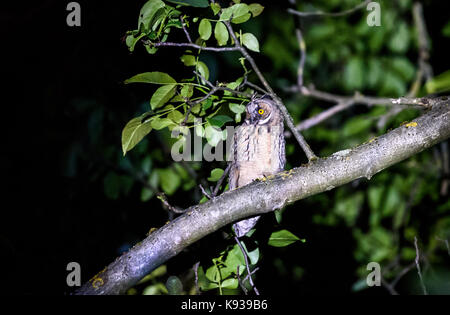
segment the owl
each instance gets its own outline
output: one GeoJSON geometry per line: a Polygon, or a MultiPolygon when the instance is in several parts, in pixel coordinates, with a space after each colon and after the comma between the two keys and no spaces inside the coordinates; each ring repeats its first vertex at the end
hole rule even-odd
{"type": "MultiPolygon", "coordinates": [[[[285,142],[283,129],[283,117],[275,102],[266,96],[259,98],[253,98],[246,107],[246,117],[244,122],[236,129],[231,146],[231,164],[229,178],[229,186],[230,190],[243,186],[258,178],[271,175],[284,170],[286,160],[285,155],[285,142]]],[[[238,238],[243,236],[249,232],[256,224],[260,217],[259,216],[237,222],[233,226],[234,232],[238,238]]]]}

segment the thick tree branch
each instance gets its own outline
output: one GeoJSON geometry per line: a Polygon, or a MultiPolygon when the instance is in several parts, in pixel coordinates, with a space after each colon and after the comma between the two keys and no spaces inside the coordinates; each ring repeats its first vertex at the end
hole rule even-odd
{"type": "Polygon", "coordinates": [[[235,190],[226,192],[205,203],[189,207],[184,214],[157,230],[120,257],[82,286],[76,294],[118,294],[123,293],[151,271],[196,241],[226,225],[246,218],[279,209],[294,202],[345,184],[362,177],[370,178],[377,173],[450,137],[450,107],[448,98],[429,99],[430,109],[411,123],[399,127],[386,134],[354,148],[338,152],[327,158],[319,159],[307,165],[278,174],[271,179],[259,180],[235,190]]]}

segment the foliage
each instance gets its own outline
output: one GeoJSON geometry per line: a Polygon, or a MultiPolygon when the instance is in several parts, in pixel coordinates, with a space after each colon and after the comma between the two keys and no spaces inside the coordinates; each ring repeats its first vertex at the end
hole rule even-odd
{"type": "MultiPolygon", "coordinates": [[[[103,158],[120,169],[96,169],[94,176],[101,179],[105,196],[112,200],[119,200],[136,192],[143,204],[154,202],[157,193],[163,192],[178,202],[189,205],[208,200],[197,190],[200,183],[210,192],[223,174],[225,163],[195,161],[184,164],[170,160],[168,150],[175,141],[186,139],[187,131],[193,131],[213,146],[224,139],[223,127],[241,123],[248,97],[223,90],[210,94],[213,89],[207,82],[219,80],[213,85],[248,94],[256,91],[243,84],[246,80],[258,83],[247,61],[231,52],[212,53],[191,47],[178,47],[179,56],[172,60],[156,59],[170,49],[163,44],[174,42],[189,42],[184,36],[183,22],[195,45],[220,48],[233,47],[233,39],[224,22],[229,20],[235,28],[237,38],[263,66],[264,75],[280,95],[297,123],[328,108],[330,104],[285,92],[285,88],[295,84],[299,57],[294,21],[281,4],[270,4],[270,11],[260,4],[235,1],[227,7],[221,0],[211,4],[202,0],[165,1],[151,0],[144,4],[139,14],[137,27],[126,33],[126,47],[134,54],[145,52],[148,57],[138,73],[125,80],[126,88],[135,91],[145,85],[145,101],[128,112],[129,116],[112,125],[123,123],[121,155],[113,145],[102,147],[103,158]],[[169,62],[173,71],[165,73],[169,62]],[[171,137],[171,132],[178,133],[176,138],[171,137]]],[[[431,264],[444,261],[442,253],[445,248],[436,238],[449,239],[450,231],[448,195],[442,193],[444,160],[439,157],[444,148],[435,148],[374,176],[370,181],[360,180],[327,193],[308,198],[298,208],[275,212],[277,225],[274,232],[241,242],[250,260],[251,269],[262,263],[274,266],[280,282],[307,281],[303,275],[308,271],[297,252],[312,244],[306,230],[342,229],[349,232],[352,241],[348,245],[339,239],[327,241],[343,247],[343,255],[352,256],[355,263],[352,282],[357,283],[367,275],[366,264],[374,260],[385,266],[397,260],[405,266],[415,259],[414,236],[418,236],[431,264]],[[262,255],[267,245],[279,255],[289,252],[297,261],[289,262],[262,255]],[[304,245],[294,233],[309,240],[304,245]],[[288,220],[292,212],[301,212],[292,220],[288,220]]],[[[302,26],[307,55],[304,76],[305,86],[312,82],[318,89],[340,94],[350,95],[357,91],[369,95],[394,97],[406,95],[414,82],[417,70],[417,46],[416,33],[411,16],[412,0],[382,1],[381,27],[368,27],[364,10],[347,17],[326,17],[303,20],[302,26]]],[[[390,109],[382,106],[355,106],[302,133],[319,156],[323,157],[368,141],[416,116],[419,112],[411,108],[389,118],[384,126],[376,125],[390,109]]],[[[225,293],[239,293],[237,266],[242,280],[247,272],[239,245],[219,245],[216,253],[203,258],[197,273],[201,291],[225,293]]],[[[176,278],[165,279],[171,274],[170,270],[152,280],[152,284],[141,292],[147,294],[192,293],[194,285],[178,274],[176,278]]],[[[335,12],[355,5],[361,1],[323,1],[299,1],[296,9],[306,12],[313,11],[335,12]]],[[[93,104],[85,104],[93,147],[101,143],[102,135],[94,136],[111,117],[93,104]]],[[[435,69],[438,75],[420,86],[418,96],[449,90],[448,69],[435,69]]],[[[67,150],[67,174],[76,173],[77,163],[86,155],[84,146],[74,145],[67,150]]],[[[299,166],[304,159],[295,141],[287,140],[288,167],[299,166]]],[[[448,24],[441,26],[443,36],[449,36],[448,24]]],[[[396,273],[388,273],[385,277],[393,279],[396,273]]],[[[226,181],[220,188],[226,190],[226,181]]]]}

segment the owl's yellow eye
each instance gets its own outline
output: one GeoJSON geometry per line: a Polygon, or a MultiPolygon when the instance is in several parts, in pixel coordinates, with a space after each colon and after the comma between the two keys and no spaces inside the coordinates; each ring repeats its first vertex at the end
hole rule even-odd
{"type": "Polygon", "coordinates": [[[264,110],[263,109],[259,109],[258,112],[260,115],[264,114],[264,110]]]}

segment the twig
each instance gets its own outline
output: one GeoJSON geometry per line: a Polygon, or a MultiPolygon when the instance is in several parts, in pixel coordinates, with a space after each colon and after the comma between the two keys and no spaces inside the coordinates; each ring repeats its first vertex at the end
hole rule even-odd
{"type": "Polygon", "coordinates": [[[193,43],[189,34],[185,26],[185,24],[184,20],[182,16],[180,16],[180,20],[181,22],[182,28],[185,34],[187,39],[189,42],[190,43],[192,44],[193,43]]]}
{"type": "Polygon", "coordinates": [[[237,269],[237,276],[238,282],[245,295],[248,295],[248,291],[243,282],[243,280],[242,282],[240,278],[239,267],[240,267],[238,264],[237,269]]]}
{"type": "Polygon", "coordinates": [[[303,81],[304,69],[306,57],[306,47],[300,27],[296,27],[296,35],[298,43],[299,43],[300,57],[297,73],[297,85],[299,89],[301,89],[303,85],[303,81]]]}
{"type": "Polygon", "coordinates": [[[423,5],[419,2],[415,2],[413,6],[413,16],[415,25],[417,29],[417,37],[419,49],[419,69],[423,72],[423,76],[424,76],[426,80],[430,80],[433,76],[431,67],[428,62],[430,54],[429,53],[430,46],[429,41],[429,36],[426,27],[426,25],[423,13],[423,5]]]}
{"type": "Polygon", "coordinates": [[[248,275],[248,279],[251,286],[255,292],[256,295],[259,295],[259,292],[255,285],[254,286],[253,280],[251,276],[252,274],[248,260],[247,254],[240,242],[240,241],[237,236],[234,236],[235,240],[240,248],[242,253],[244,257],[245,262],[248,275]]]}
{"type": "MultiPolygon", "coordinates": [[[[425,97],[423,98],[410,98],[406,97],[394,98],[390,98],[367,96],[357,93],[353,96],[345,96],[333,94],[317,90],[311,85],[308,87],[302,86],[301,90],[303,95],[310,96],[314,98],[330,102],[337,103],[334,106],[314,116],[302,121],[295,127],[300,131],[308,129],[322,122],[338,113],[351,107],[357,104],[361,104],[369,106],[380,105],[400,107],[401,106],[407,106],[410,108],[429,108],[429,99],[425,97]]],[[[286,137],[292,136],[288,131],[285,134],[286,137]]]]}
{"type": "Polygon", "coordinates": [[[345,96],[333,94],[321,91],[315,89],[313,85],[307,87],[303,86],[300,91],[303,95],[331,102],[342,103],[351,103],[364,104],[368,106],[379,105],[411,105],[425,108],[429,107],[429,98],[425,97],[421,98],[405,97],[394,98],[380,97],[366,96],[362,94],[357,92],[352,96],[345,96]]]}
{"type": "Polygon", "coordinates": [[[296,15],[300,17],[308,17],[325,16],[329,16],[336,17],[348,15],[353,13],[365,7],[371,0],[367,0],[362,3],[358,5],[351,9],[346,10],[339,12],[324,12],[320,11],[312,12],[303,12],[295,10],[291,8],[288,9],[288,12],[292,14],[296,15]]]}
{"type": "Polygon", "coordinates": [[[234,94],[239,95],[241,95],[247,98],[249,98],[253,95],[247,93],[232,89],[224,86],[218,86],[213,84],[209,81],[202,75],[194,70],[194,73],[202,79],[211,89],[209,93],[204,97],[200,100],[198,100],[194,103],[198,103],[203,101],[209,97],[211,95],[217,92],[218,91],[227,91],[234,94]]]}
{"type": "Polygon", "coordinates": [[[428,295],[423,279],[419,262],[420,258],[419,250],[417,242],[417,238],[415,235],[414,239],[414,243],[416,251],[416,255],[415,262],[417,269],[420,281],[424,295],[428,295]]]}
{"type": "Polygon", "coordinates": [[[157,193],[157,198],[160,199],[162,203],[163,203],[166,208],[175,213],[179,213],[180,214],[185,212],[185,209],[182,209],[175,206],[170,205],[165,194],[163,193],[157,193]]]}
{"type": "Polygon", "coordinates": [[[195,276],[195,282],[196,294],[199,295],[200,295],[200,292],[198,284],[198,270],[200,263],[200,261],[199,261],[195,263],[193,267],[195,276]]]}
{"type": "Polygon", "coordinates": [[[204,187],[200,184],[199,187],[203,195],[209,199],[212,199],[212,196],[206,191],[204,187]]]}
{"type": "Polygon", "coordinates": [[[247,80],[249,79],[245,75],[243,83],[242,82],[241,87],[245,86],[246,85],[253,89],[258,91],[265,95],[269,94],[269,92],[258,86],[247,80]]]}
{"type": "MultiPolygon", "coordinates": [[[[312,117],[305,120],[304,120],[296,126],[297,130],[301,131],[306,130],[312,127],[333,116],[339,112],[344,110],[352,106],[355,103],[338,103],[338,104],[312,117]]],[[[286,134],[284,135],[286,136],[290,136],[290,133],[286,134]]]]}
{"type": "Polygon", "coordinates": [[[399,294],[395,289],[394,285],[393,285],[385,280],[384,278],[381,278],[381,282],[382,286],[388,290],[391,295],[399,295],[399,294]]]}
{"type": "Polygon", "coordinates": [[[436,237],[437,240],[445,243],[447,250],[449,257],[450,255],[450,248],[449,241],[447,239],[443,239],[437,236],[436,237]]]}
{"type": "Polygon", "coordinates": [[[223,181],[226,177],[231,167],[231,163],[229,163],[221,177],[218,181],[212,193],[211,197],[213,197],[217,196],[218,193],[223,181]]]}
{"type": "Polygon", "coordinates": [[[160,42],[154,43],[149,40],[143,40],[144,44],[150,45],[154,47],[189,47],[201,50],[208,51],[222,52],[233,51],[237,51],[239,50],[235,47],[210,47],[202,46],[192,43],[186,43],[164,42],[160,42]]]}

